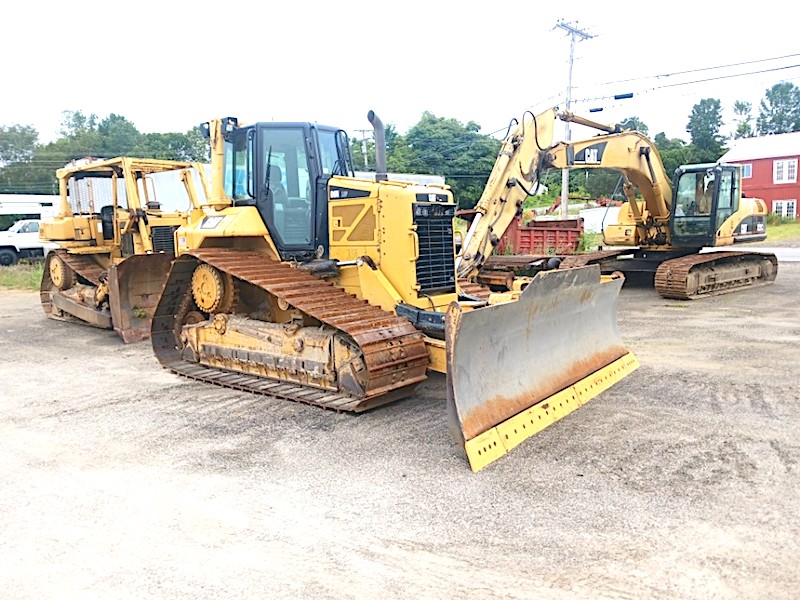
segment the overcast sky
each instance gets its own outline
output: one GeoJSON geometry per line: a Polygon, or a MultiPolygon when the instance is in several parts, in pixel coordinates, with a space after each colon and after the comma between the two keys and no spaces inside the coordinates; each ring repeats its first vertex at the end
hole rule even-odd
{"type": "Polygon", "coordinates": [[[752,101],[755,114],[766,89],[783,80],[798,84],[800,59],[796,4],[769,0],[751,4],[670,1],[662,4],[638,1],[546,3],[540,1],[450,2],[421,1],[391,2],[325,1],[241,2],[172,2],[60,3],[28,1],[4,5],[0,50],[3,60],[0,94],[0,125],[23,124],[35,126],[42,142],[56,138],[63,110],[79,110],[104,118],[111,112],[125,116],[143,132],[185,131],[214,116],[236,116],[242,121],[311,121],[340,126],[357,138],[370,126],[365,116],[370,108],[404,134],[428,110],[438,116],[479,123],[483,134],[505,129],[509,120],[527,109],[538,111],[554,105],[565,106],[570,46],[568,33],[554,26],[561,19],[595,37],[576,43],[573,73],[573,111],[587,116],[590,108],[605,108],[591,116],[606,123],[636,115],[649,126],[651,137],[662,130],[670,137],[689,138],[684,129],[693,105],[708,96],[722,100],[728,132],[734,100],[752,101]],[[634,98],[615,102],[606,97],[633,91],[634,98]]]}

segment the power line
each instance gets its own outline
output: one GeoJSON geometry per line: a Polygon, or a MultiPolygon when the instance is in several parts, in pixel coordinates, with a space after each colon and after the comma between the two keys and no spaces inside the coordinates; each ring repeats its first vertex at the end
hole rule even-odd
{"type": "Polygon", "coordinates": [[[593,87],[611,85],[615,85],[623,83],[627,83],[649,79],[666,78],[675,76],[712,70],[716,70],[771,61],[797,57],[800,53],[796,53],[787,55],[728,64],[709,67],[704,67],[682,71],[678,71],[671,73],[659,74],[594,84],[590,84],[582,86],[575,86],[576,89],[584,87],[593,87]]]}
{"type": "MultiPolygon", "coordinates": [[[[800,64],[796,64],[749,72],[723,75],[690,81],[666,84],[647,88],[638,92],[640,94],[644,94],[663,89],[672,88],[709,82],[740,77],[757,75],[772,72],[800,67],[800,64]]],[[[616,99],[611,95],[606,96],[590,97],[575,100],[575,102],[595,102],[605,100],[616,99]]]]}

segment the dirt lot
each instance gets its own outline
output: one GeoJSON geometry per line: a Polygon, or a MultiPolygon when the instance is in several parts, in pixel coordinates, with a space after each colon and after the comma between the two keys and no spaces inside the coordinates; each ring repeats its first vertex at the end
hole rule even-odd
{"type": "Polygon", "coordinates": [[[0,577],[4,598],[512,598],[797,598],[800,576],[800,263],[783,263],[774,286],[689,303],[662,300],[650,289],[625,288],[621,296],[620,325],[624,339],[643,364],[632,376],[478,474],[473,474],[447,431],[442,378],[430,380],[416,397],[360,416],[328,413],[313,407],[240,393],[177,378],[159,367],[147,343],[125,347],[112,333],[45,320],[34,292],[0,292],[0,577]]]}

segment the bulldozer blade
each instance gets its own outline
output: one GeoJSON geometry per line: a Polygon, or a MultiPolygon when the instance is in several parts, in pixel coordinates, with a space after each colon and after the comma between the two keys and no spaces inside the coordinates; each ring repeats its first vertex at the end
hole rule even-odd
{"type": "Polygon", "coordinates": [[[162,253],[130,256],[117,265],[113,265],[108,269],[109,302],[114,328],[126,343],[132,343],[149,338],[152,318],[168,275],[174,255],[162,253]]]}
{"type": "Polygon", "coordinates": [[[505,454],[525,440],[572,411],[626,376],[638,367],[638,360],[624,347],[617,328],[617,301],[624,279],[620,277],[602,277],[598,266],[539,272],[516,301],[469,310],[453,302],[446,315],[447,398],[449,425],[458,443],[464,447],[473,471],[477,471],[505,454]]]}

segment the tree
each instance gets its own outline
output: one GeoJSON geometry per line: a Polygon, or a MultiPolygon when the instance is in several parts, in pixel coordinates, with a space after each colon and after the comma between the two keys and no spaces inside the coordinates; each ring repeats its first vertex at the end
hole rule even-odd
{"type": "Polygon", "coordinates": [[[97,132],[101,139],[102,153],[104,157],[108,157],[132,155],[134,150],[139,144],[142,135],[133,124],[123,116],[112,113],[100,122],[97,127],[97,132]]]}
{"type": "Polygon", "coordinates": [[[12,125],[7,127],[0,127],[0,165],[29,161],[32,157],[38,140],[38,132],[32,126],[24,125],[12,125]]]}
{"type": "Polygon", "coordinates": [[[68,138],[75,137],[81,134],[96,130],[97,116],[91,113],[87,118],[81,111],[74,111],[64,110],[62,114],[61,128],[59,132],[63,138],[68,138]]]}
{"type": "Polygon", "coordinates": [[[45,145],[36,145],[38,134],[32,127],[22,126],[0,127],[0,193],[58,194],[58,186],[54,171],[73,160],[84,158],[109,158],[117,156],[133,156],[158,159],[207,162],[209,158],[209,144],[196,127],[185,133],[159,133],[143,134],[124,116],[112,113],[101,121],[94,114],[87,116],[80,111],[64,111],[59,138],[45,145]]]}
{"type": "Polygon", "coordinates": [[[570,190],[583,188],[588,196],[592,198],[610,198],[615,196],[619,197],[622,192],[622,187],[620,182],[621,176],[620,172],[612,169],[587,169],[581,174],[580,170],[570,170],[570,190]],[[582,176],[582,180],[573,181],[573,172],[582,176]],[[576,183],[580,188],[575,185],[576,183]]]}
{"type": "Polygon", "coordinates": [[[184,133],[153,133],[141,134],[137,144],[133,149],[132,154],[136,156],[169,160],[206,162],[210,160],[210,149],[208,141],[196,127],[184,133]]]}
{"type": "Polygon", "coordinates": [[[694,105],[686,129],[691,136],[692,152],[692,162],[700,163],[709,162],[716,162],[723,153],[723,147],[724,137],[719,133],[722,126],[721,103],[718,99],[707,98],[694,105]]]}
{"type": "Polygon", "coordinates": [[[623,120],[618,124],[624,129],[638,131],[647,136],[648,134],[648,127],[642,120],[635,116],[631,116],[623,120]]]}
{"type": "Polygon", "coordinates": [[[738,100],[734,102],[734,121],[737,125],[733,135],[733,139],[737,139],[753,137],[754,133],[752,125],[752,103],[738,100]]]}
{"type": "Polygon", "coordinates": [[[761,100],[757,125],[758,133],[762,135],[784,133],[800,131],[800,88],[789,82],[781,82],[766,91],[765,98],[761,100]]]}
{"type": "Polygon", "coordinates": [[[671,177],[679,166],[692,162],[692,151],[691,147],[687,145],[685,141],[679,138],[668,139],[664,132],[659,132],[653,140],[661,158],[666,173],[671,177]]]}
{"type": "Polygon", "coordinates": [[[398,136],[387,157],[390,170],[413,173],[424,173],[444,176],[461,208],[473,207],[482,193],[500,147],[500,142],[492,137],[479,134],[480,126],[474,121],[463,124],[456,120],[438,117],[429,112],[424,112],[419,122],[411,128],[405,136],[398,136]]]}

